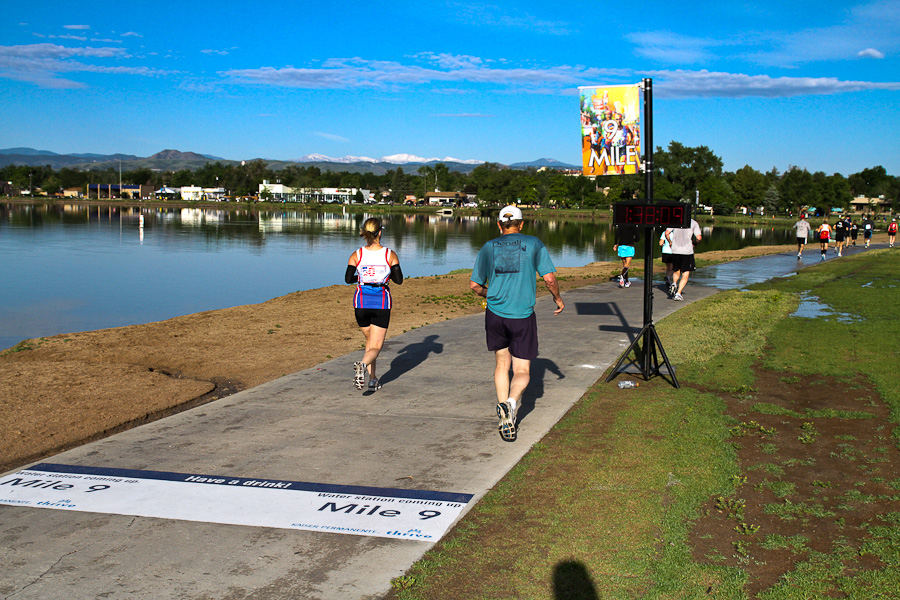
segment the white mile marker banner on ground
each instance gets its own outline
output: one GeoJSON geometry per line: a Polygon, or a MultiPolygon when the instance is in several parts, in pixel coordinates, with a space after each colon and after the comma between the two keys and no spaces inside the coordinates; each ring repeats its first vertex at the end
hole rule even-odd
{"type": "Polygon", "coordinates": [[[331,485],[288,481],[66,465],[43,463],[0,478],[0,504],[18,506],[254,526],[318,531],[434,542],[442,536],[472,498],[471,494],[354,486],[331,485]]]}

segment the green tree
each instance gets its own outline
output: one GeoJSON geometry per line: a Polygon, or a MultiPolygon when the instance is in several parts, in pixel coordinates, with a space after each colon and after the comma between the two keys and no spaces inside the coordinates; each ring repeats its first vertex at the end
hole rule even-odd
{"type": "Polygon", "coordinates": [[[706,146],[688,147],[672,140],[667,150],[658,149],[654,155],[657,176],[654,187],[654,194],[659,199],[693,201],[696,192],[708,178],[723,178],[723,161],[706,146]]]}
{"type": "MultiPolygon", "coordinates": [[[[764,204],[765,195],[767,190],[771,184],[767,180],[766,176],[748,165],[747,164],[735,173],[731,181],[731,187],[734,193],[735,202],[740,205],[755,207],[764,204]]],[[[712,204],[709,202],[703,202],[707,204],[712,204]]],[[[771,209],[777,208],[773,206],[771,209]]],[[[701,194],[701,201],[703,197],[701,194]]]]}
{"type": "Polygon", "coordinates": [[[850,175],[848,179],[853,195],[875,198],[885,194],[890,186],[891,182],[891,177],[887,175],[886,169],[880,165],[872,168],[868,168],[858,173],[850,175]]]}
{"type": "MultiPolygon", "coordinates": [[[[778,208],[786,209],[796,213],[804,206],[816,206],[821,208],[823,202],[828,202],[820,196],[814,193],[814,178],[807,170],[792,166],[782,177],[778,189],[780,197],[778,208]]],[[[826,215],[829,207],[825,207],[826,215]]]]}

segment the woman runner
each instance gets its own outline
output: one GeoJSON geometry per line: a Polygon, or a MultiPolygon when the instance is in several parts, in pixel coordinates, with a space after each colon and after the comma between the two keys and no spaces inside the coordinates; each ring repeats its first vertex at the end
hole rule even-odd
{"type": "Polygon", "coordinates": [[[366,245],[360,248],[349,257],[345,278],[346,283],[357,283],[354,298],[355,318],[366,339],[365,353],[362,360],[354,364],[354,384],[357,389],[373,391],[380,389],[381,385],[376,375],[376,360],[382,348],[389,324],[392,305],[392,298],[388,284],[389,280],[402,285],[403,277],[398,258],[394,251],[382,246],[380,242],[383,229],[380,219],[373,217],[365,221],[360,236],[365,239],[366,245]]]}

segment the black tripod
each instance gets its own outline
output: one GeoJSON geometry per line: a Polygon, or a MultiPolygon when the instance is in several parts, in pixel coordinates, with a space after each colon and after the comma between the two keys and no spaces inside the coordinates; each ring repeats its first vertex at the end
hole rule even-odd
{"type": "Polygon", "coordinates": [[[652,241],[654,228],[646,228],[645,245],[644,304],[644,316],[643,327],[620,358],[606,379],[607,383],[617,376],[631,353],[635,352],[635,360],[630,363],[637,365],[644,380],[648,380],[655,375],[664,377],[660,369],[660,363],[658,353],[661,355],[672,384],[676,388],[680,387],[673,368],[665,352],[652,320],[653,291],[652,286],[652,241]]]}

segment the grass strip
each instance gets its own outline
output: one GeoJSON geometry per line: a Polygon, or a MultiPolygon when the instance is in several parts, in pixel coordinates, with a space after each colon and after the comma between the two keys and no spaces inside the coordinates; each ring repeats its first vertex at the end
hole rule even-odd
{"type": "MultiPolygon", "coordinates": [[[[891,511],[873,512],[863,526],[869,537],[862,547],[838,541],[825,552],[808,549],[809,536],[778,530],[758,532],[759,526],[744,519],[745,476],[737,459],[733,435],[748,428],[726,414],[727,403],[746,404],[747,412],[818,421],[872,419],[868,411],[786,409],[765,398],[757,398],[755,366],[845,378],[849,394],[860,376],[871,382],[890,409],[892,429],[900,416],[900,399],[890,383],[894,373],[884,365],[899,365],[900,326],[892,319],[899,253],[873,252],[829,262],[745,291],[724,292],[687,306],[656,327],[684,387],[675,390],[659,377],[633,390],[620,390],[599,380],[558,424],[407,574],[395,580],[391,599],[598,598],[746,598],[756,545],[763,550],[791,552],[795,558],[775,584],[756,595],[765,598],[803,598],[845,594],[849,597],[897,597],[900,581],[900,517],[891,511]],[[698,560],[691,548],[690,531],[694,523],[708,513],[712,498],[735,520],[734,554],[698,560]],[[836,310],[860,316],[849,322],[827,317],[814,320],[790,316],[804,295],[813,294],[836,310]],[[882,569],[858,568],[866,556],[882,569]],[[822,351],[821,339],[838,340],[822,351]]],[[[833,518],[833,512],[809,497],[812,489],[830,493],[832,483],[819,481],[803,486],[777,479],[800,460],[778,460],[779,445],[793,434],[749,428],[774,460],[745,471],[772,477],[757,487],[775,500],[757,507],[777,513],[789,524],[812,517],[833,518]]],[[[878,500],[858,492],[840,507],[845,510],[878,500]]],[[[801,377],[784,377],[785,386],[794,385],[801,377]]],[[[806,448],[825,443],[815,438],[806,448]]]]}

